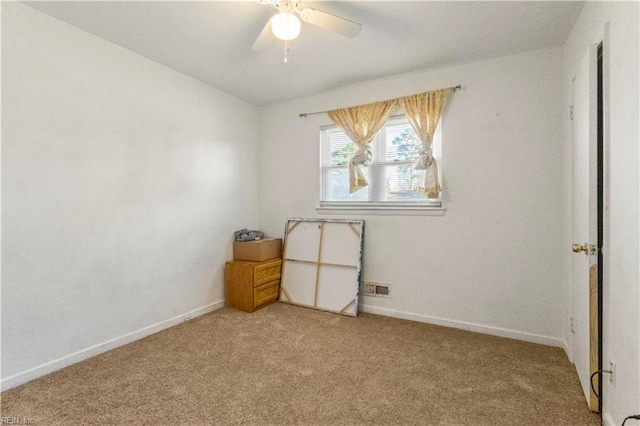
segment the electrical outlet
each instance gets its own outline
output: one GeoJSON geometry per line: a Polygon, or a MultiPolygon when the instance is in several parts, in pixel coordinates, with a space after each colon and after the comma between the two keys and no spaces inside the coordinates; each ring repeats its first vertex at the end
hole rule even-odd
{"type": "Polygon", "coordinates": [[[615,382],[616,368],[616,364],[612,361],[610,361],[609,364],[609,369],[611,372],[609,375],[609,380],[612,386],[615,387],[615,382]]]}

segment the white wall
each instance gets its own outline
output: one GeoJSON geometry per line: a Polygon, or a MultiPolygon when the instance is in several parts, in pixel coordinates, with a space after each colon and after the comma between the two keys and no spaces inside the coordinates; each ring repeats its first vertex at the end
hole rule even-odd
{"type": "Polygon", "coordinates": [[[366,311],[449,325],[555,345],[562,346],[562,278],[561,247],[562,213],[559,186],[562,161],[562,47],[556,47],[511,56],[356,85],[333,92],[265,107],[261,109],[260,172],[261,227],[268,233],[282,236],[286,217],[317,217],[319,176],[318,172],[319,126],[331,123],[325,114],[298,119],[298,113],[317,111],[361,104],[461,84],[464,89],[455,93],[442,119],[444,194],[447,210],[444,216],[359,216],[366,220],[364,280],[392,284],[392,299],[365,297],[366,311]]]}
{"type": "Polygon", "coordinates": [[[258,227],[256,175],[251,166],[256,163],[257,108],[133,53],[17,3],[3,2],[2,29],[2,246],[2,385],[10,387],[111,347],[116,346],[222,305],[224,261],[229,259],[233,231],[244,226],[258,227]]]}
{"type": "Polygon", "coordinates": [[[570,137],[562,134],[572,74],[588,44],[600,41],[606,21],[611,25],[611,147],[610,240],[605,301],[605,365],[611,359],[617,363],[616,388],[605,382],[605,421],[618,425],[625,416],[640,411],[640,271],[640,240],[638,122],[638,3],[587,3],[565,46],[365,83],[256,110],[253,106],[20,4],[2,2],[2,204],[2,387],[7,388],[221,305],[223,294],[223,262],[230,258],[231,232],[241,226],[259,227],[272,235],[282,235],[286,217],[318,217],[318,127],[331,122],[323,115],[300,119],[298,113],[353,105],[461,84],[443,117],[443,159],[446,212],[444,216],[366,216],[365,280],[392,283],[392,299],[365,298],[367,311],[454,326],[566,347],[570,306],[570,137]],[[259,224],[257,180],[262,208],[259,224]],[[251,166],[259,163],[258,177],[251,166]]]}
{"type": "MultiPolygon", "coordinates": [[[[607,425],[620,425],[626,416],[640,413],[640,239],[639,130],[639,32],[639,8],[637,2],[587,2],[565,45],[565,106],[571,103],[571,83],[581,60],[590,44],[597,44],[603,41],[605,24],[609,23],[609,64],[605,64],[605,73],[609,72],[609,100],[608,147],[609,211],[605,215],[605,226],[609,229],[603,252],[605,257],[603,339],[603,365],[606,370],[611,360],[616,364],[615,386],[611,385],[606,374],[603,378],[603,418],[607,425]]],[[[571,312],[571,284],[569,248],[571,243],[571,128],[565,127],[564,171],[565,217],[565,233],[563,246],[565,250],[566,273],[565,338],[571,342],[568,320],[571,312]]],[[[569,122],[565,112],[565,123],[569,122]]]]}

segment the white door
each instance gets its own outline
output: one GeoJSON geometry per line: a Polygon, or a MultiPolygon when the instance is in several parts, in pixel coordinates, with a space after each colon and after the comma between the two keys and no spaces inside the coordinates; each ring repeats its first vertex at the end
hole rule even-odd
{"type": "MultiPolygon", "coordinates": [[[[591,391],[590,375],[598,369],[598,302],[597,225],[597,46],[590,46],[583,59],[573,82],[572,132],[573,152],[573,287],[573,358],[587,403],[593,412],[599,410],[597,397],[591,391]]],[[[594,386],[597,386],[597,378],[594,378],[594,386]]]]}

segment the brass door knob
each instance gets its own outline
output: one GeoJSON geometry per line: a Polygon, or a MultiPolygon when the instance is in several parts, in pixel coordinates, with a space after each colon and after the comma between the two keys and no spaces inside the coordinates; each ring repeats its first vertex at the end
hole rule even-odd
{"type": "Polygon", "coordinates": [[[572,246],[572,248],[573,252],[578,253],[582,252],[583,250],[586,254],[588,251],[588,247],[586,243],[582,245],[580,244],[574,243],[572,246]]]}

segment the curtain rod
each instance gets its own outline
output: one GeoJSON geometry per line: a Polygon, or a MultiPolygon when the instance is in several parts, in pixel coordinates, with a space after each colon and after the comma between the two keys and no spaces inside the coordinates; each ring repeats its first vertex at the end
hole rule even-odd
{"type": "MultiPolygon", "coordinates": [[[[312,115],[323,114],[329,112],[327,111],[317,111],[319,112],[304,113],[300,113],[299,116],[301,118],[308,117],[306,116],[312,115]]],[[[453,90],[453,92],[454,92],[459,89],[461,89],[461,84],[459,84],[456,86],[450,87],[448,88],[453,90]]]]}

